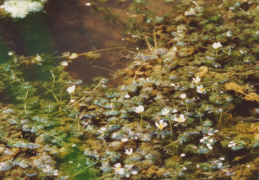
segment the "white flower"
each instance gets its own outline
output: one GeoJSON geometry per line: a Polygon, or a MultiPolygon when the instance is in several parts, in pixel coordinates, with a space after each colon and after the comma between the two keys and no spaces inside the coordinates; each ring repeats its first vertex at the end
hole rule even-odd
{"type": "Polygon", "coordinates": [[[216,43],[216,42],[212,44],[212,46],[214,49],[218,49],[218,48],[222,47],[221,43],[219,42],[216,43]]]}
{"type": "Polygon", "coordinates": [[[185,157],[185,154],[183,153],[179,155],[182,157],[185,157]]]}
{"type": "Polygon", "coordinates": [[[228,147],[235,147],[237,145],[234,141],[230,141],[228,145],[228,147]]]}
{"type": "Polygon", "coordinates": [[[58,170],[54,170],[54,171],[53,175],[56,176],[58,176],[59,175],[58,170]]]}
{"type": "Polygon", "coordinates": [[[140,114],[141,113],[144,111],[144,107],[141,105],[139,105],[139,106],[135,108],[135,112],[140,114]]]}
{"type": "Polygon", "coordinates": [[[37,61],[42,61],[43,60],[41,56],[39,55],[37,55],[35,59],[37,61]]]}
{"type": "Polygon", "coordinates": [[[125,137],[120,140],[123,142],[127,142],[128,140],[129,139],[125,137]]]}
{"type": "Polygon", "coordinates": [[[165,108],[163,108],[161,114],[166,116],[167,115],[169,114],[170,110],[171,109],[165,108]]]}
{"type": "Polygon", "coordinates": [[[59,64],[62,66],[67,67],[68,66],[68,62],[67,61],[63,61],[59,64]]]}
{"type": "Polygon", "coordinates": [[[196,84],[200,82],[201,78],[200,80],[199,76],[196,76],[196,78],[193,78],[193,82],[196,84]]]}
{"type": "Polygon", "coordinates": [[[196,12],[194,8],[192,8],[188,9],[187,12],[186,10],[184,14],[186,15],[184,16],[192,16],[196,15],[196,12]]]}
{"type": "Polygon", "coordinates": [[[130,150],[126,149],[125,152],[125,154],[130,155],[133,153],[133,149],[131,147],[130,150]]]}
{"type": "Polygon", "coordinates": [[[180,114],[179,118],[174,118],[174,121],[179,122],[184,122],[186,119],[183,114],[180,114]]]}
{"type": "Polygon", "coordinates": [[[161,130],[168,125],[167,124],[167,123],[162,120],[160,120],[158,124],[157,121],[155,124],[158,129],[161,130]]]}
{"type": "Polygon", "coordinates": [[[121,163],[118,163],[114,165],[115,169],[115,174],[118,174],[123,175],[124,173],[124,168],[121,167],[121,163]]]}
{"type": "Polygon", "coordinates": [[[206,93],[205,89],[202,85],[198,85],[197,88],[197,92],[200,93],[205,94],[206,93]]]}
{"type": "Polygon", "coordinates": [[[67,92],[70,93],[70,94],[75,92],[75,85],[71,86],[67,88],[67,92]]]}
{"type": "Polygon", "coordinates": [[[223,166],[223,164],[224,163],[220,162],[216,165],[219,167],[223,166]]]}
{"type": "Polygon", "coordinates": [[[36,12],[43,9],[43,7],[41,3],[34,1],[35,2],[31,2],[29,5],[29,11],[32,12],[36,12]]]}
{"type": "Polygon", "coordinates": [[[176,109],[174,109],[173,108],[172,113],[175,113],[179,111],[176,109]]]}
{"type": "Polygon", "coordinates": [[[1,8],[2,9],[7,13],[13,18],[23,18],[30,12],[35,12],[39,11],[43,9],[43,5],[39,2],[33,1],[35,2],[33,2],[29,0],[11,0],[9,1],[5,1],[1,8]]]}
{"type": "Polygon", "coordinates": [[[209,148],[208,149],[212,150],[213,148],[210,143],[208,143],[205,145],[209,148]]]}
{"type": "Polygon", "coordinates": [[[130,95],[127,94],[123,97],[127,99],[130,98],[130,95]]]}
{"type": "Polygon", "coordinates": [[[138,174],[138,171],[137,170],[133,170],[131,173],[134,175],[138,174]]]}
{"type": "Polygon", "coordinates": [[[105,132],[107,128],[103,127],[102,127],[98,130],[97,130],[100,134],[104,135],[105,132]]]}
{"type": "Polygon", "coordinates": [[[228,38],[229,37],[232,37],[233,35],[232,31],[230,30],[228,30],[226,34],[228,38]]]}
{"type": "Polygon", "coordinates": [[[79,55],[77,53],[73,53],[67,58],[71,60],[78,58],[79,55]]]}
{"type": "Polygon", "coordinates": [[[179,96],[183,99],[187,98],[186,97],[186,94],[182,94],[179,96]]]}
{"type": "Polygon", "coordinates": [[[88,2],[84,5],[89,6],[91,6],[91,4],[92,3],[88,2]]]}

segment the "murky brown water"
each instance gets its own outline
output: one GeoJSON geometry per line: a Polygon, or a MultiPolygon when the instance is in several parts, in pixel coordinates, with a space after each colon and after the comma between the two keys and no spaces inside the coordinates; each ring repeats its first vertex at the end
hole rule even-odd
{"type": "MultiPolygon", "coordinates": [[[[59,50],[59,51],[64,52],[66,51],[80,53],[87,52],[92,50],[109,48],[114,47],[121,47],[126,44],[122,40],[122,35],[123,27],[118,23],[110,24],[104,19],[102,14],[97,14],[92,7],[85,6],[86,1],[82,0],[78,1],[70,0],[66,0],[66,3],[57,0],[55,1],[51,1],[47,7],[47,15],[51,29],[52,34],[59,50]]],[[[111,71],[122,67],[122,63],[119,63],[120,59],[120,54],[112,53],[110,50],[109,53],[105,53],[102,58],[92,62],[86,62],[90,60],[83,57],[76,60],[69,66],[68,71],[74,74],[78,78],[82,78],[86,82],[91,82],[92,77],[99,76],[107,76],[110,72],[101,68],[105,68],[111,70],[111,71]]],[[[115,6],[120,6],[120,4],[112,2],[108,5],[115,6]]],[[[112,52],[119,52],[117,50],[112,52]]]]}
{"type": "MultiPolygon", "coordinates": [[[[45,7],[45,13],[40,13],[32,14],[24,19],[19,19],[15,20],[11,19],[1,19],[1,24],[0,31],[9,51],[13,50],[18,54],[27,56],[44,53],[52,53],[56,52],[55,55],[59,55],[67,51],[69,52],[82,53],[94,50],[125,46],[126,43],[122,40],[125,27],[122,22],[128,21],[126,19],[132,17],[140,19],[144,17],[128,11],[127,9],[132,1],[121,3],[117,0],[110,0],[103,6],[110,9],[111,14],[116,14],[120,17],[117,20],[112,22],[108,11],[98,12],[96,11],[95,7],[85,5],[86,0],[50,0],[45,7]]],[[[118,49],[117,50],[104,52],[102,58],[93,62],[83,57],[77,59],[69,66],[68,71],[70,72],[77,78],[83,79],[83,81],[87,83],[91,82],[93,77],[98,76],[107,76],[110,72],[125,66],[122,55],[118,49]]],[[[146,7],[161,15],[167,12],[172,8],[161,2],[150,0],[149,3],[146,7]]]]}

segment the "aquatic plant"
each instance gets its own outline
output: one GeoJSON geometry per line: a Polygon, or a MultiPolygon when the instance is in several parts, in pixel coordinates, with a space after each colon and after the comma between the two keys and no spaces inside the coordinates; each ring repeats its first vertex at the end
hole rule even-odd
{"type": "MultiPolygon", "coordinates": [[[[111,79],[96,77],[92,85],[85,85],[79,80],[74,79],[65,71],[65,67],[83,55],[91,55],[101,51],[79,54],[75,53],[63,55],[60,65],[49,55],[38,55],[31,57],[18,56],[12,53],[12,60],[0,66],[0,86],[2,99],[1,112],[0,151],[1,155],[0,170],[11,177],[42,177],[80,179],[86,175],[90,178],[98,176],[102,179],[182,179],[207,179],[214,178],[243,179],[252,179],[257,177],[258,156],[258,83],[259,74],[258,63],[258,24],[255,23],[258,3],[253,1],[238,3],[231,1],[218,2],[212,6],[193,1],[182,1],[175,6],[175,2],[166,0],[168,4],[177,8],[177,15],[157,16],[147,8],[147,1],[134,1],[135,13],[145,14],[141,28],[138,21],[134,21],[138,30],[131,29],[131,33],[126,39],[141,46],[136,50],[129,49],[131,60],[125,68],[111,75],[111,79]],[[44,81],[34,81],[27,78],[26,73],[40,67],[42,73],[49,78],[44,81]],[[109,80],[120,79],[118,87],[109,87],[109,80]],[[227,10],[226,17],[220,15],[227,10]]],[[[101,1],[96,1],[91,6],[96,6],[101,1]]]]}

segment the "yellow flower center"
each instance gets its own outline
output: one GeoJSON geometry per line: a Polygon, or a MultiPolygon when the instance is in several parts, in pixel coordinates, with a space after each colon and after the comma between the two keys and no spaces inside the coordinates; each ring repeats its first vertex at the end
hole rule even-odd
{"type": "Polygon", "coordinates": [[[163,129],[164,125],[163,124],[159,124],[158,128],[161,130],[163,129]]]}
{"type": "Polygon", "coordinates": [[[115,171],[119,171],[121,168],[121,166],[117,166],[115,169],[115,171]]]}

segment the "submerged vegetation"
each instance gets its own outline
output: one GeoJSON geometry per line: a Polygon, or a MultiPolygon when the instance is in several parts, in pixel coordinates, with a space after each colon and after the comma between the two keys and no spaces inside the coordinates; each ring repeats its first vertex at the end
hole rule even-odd
{"type": "Polygon", "coordinates": [[[9,53],[11,60],[0,65],[1,124],[0,139],[0,179],[14,179],[18,177],[22,179],[86,179],[150,179],[256,179],[258,175],[258,164],[259,131],[258,127],[259,103],[259,47],[259,6],[257,1],[216,1],[213,5],[201,1],[177,0],[165,0],[166,6],[172,6],[175,12],[159,16],[147,7],[148,1],[136,0],[129,6],[129,11],[136,15],[127,21],[110,14],[110,10],[102,4],[106,1],[96,1],[91,4],[97,12],[103,12],[108,19],[127,24],[126,28],[128,32],[124,39],[131,45],[123,50],[129,60],[126,67],[111,74],[111,78],[101,77],[94,77],[95,84],[84,85],[81,80],[75,79],[64,69],[81,55],[98,59],[103,51],[95,51],[82,54],[66,53],[61,57],[53,57],[46,54],[30,57],[18,56],[13,51],[9,53]],[[28,78],[34,73],[47,78],[43,80],[28,78]],[[119,82],[118,87],[110,87],[109,81],[119,82]],[[59,65],[57,60],[61,59],[59,65]]]}

